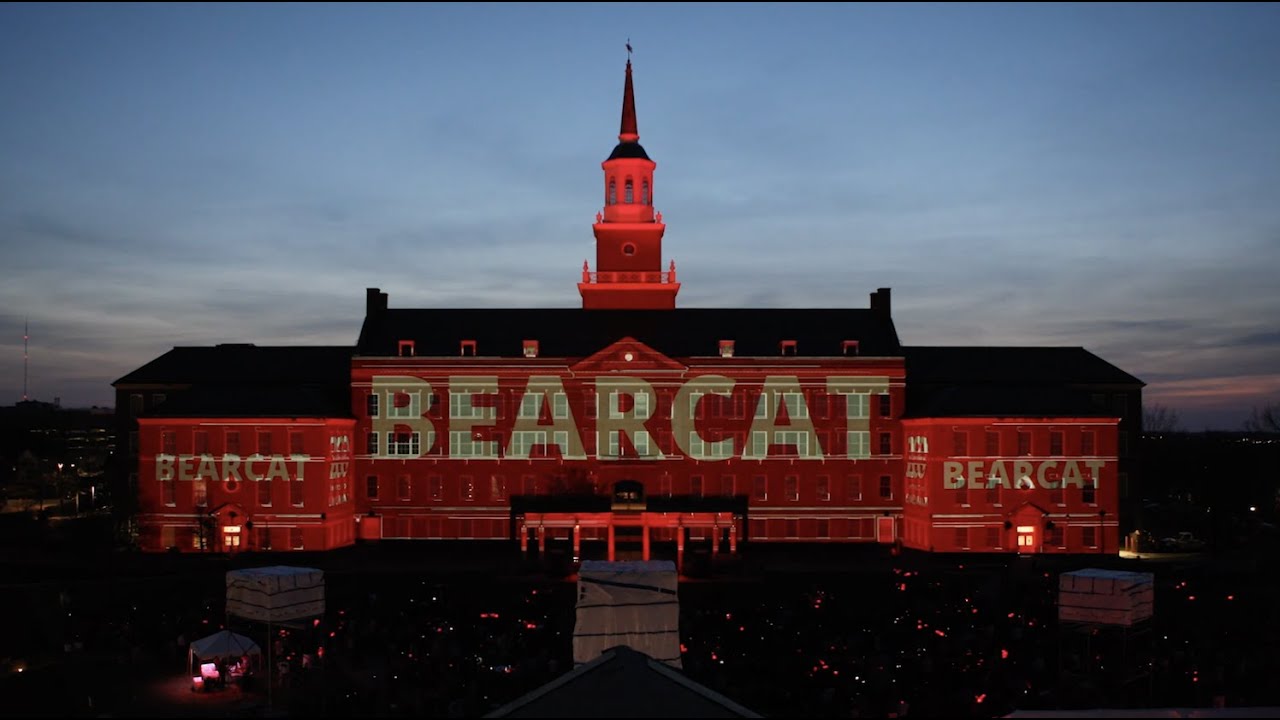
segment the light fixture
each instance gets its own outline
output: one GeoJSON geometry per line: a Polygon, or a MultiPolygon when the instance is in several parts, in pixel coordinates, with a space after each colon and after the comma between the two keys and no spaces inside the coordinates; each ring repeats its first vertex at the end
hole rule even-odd
{"type": "Polygon", "coordinates": [[[634,356],[632,352],[626,352],[623,357],[625,361],[630,362],[634,359],[634,356]]]}

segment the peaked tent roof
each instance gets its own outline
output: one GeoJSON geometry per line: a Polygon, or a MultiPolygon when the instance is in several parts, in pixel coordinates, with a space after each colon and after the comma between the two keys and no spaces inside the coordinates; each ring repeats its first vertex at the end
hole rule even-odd
{"type": "Polygon", "coordinates": [[[209,658],[261,654],[261,649],[251,638],[227,630],[222,631],[190,643],[189,649],[193,654],[202,658],[209,658]]]}

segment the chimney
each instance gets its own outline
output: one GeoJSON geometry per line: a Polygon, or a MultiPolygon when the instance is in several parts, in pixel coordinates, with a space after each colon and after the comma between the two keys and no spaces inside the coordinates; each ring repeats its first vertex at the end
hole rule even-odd
{"type": "Polygon", "coordinates": [[[385,315],[388,307],[388,295],[382,292],[377,288],[367,288],[366,311],[366,317],[380,317],[385,315]]]}
{"type": "Polygon", "coordinates": [[[890,288],[880,288],[870,295],[870,309],[886,318],[891,318],[891,311],[890,288]]]}

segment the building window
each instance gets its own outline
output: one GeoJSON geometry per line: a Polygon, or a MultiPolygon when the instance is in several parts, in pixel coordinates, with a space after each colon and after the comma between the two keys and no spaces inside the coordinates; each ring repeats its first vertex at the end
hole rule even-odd
{"type": "Polygon", "coordinates": [[[298,480],[286,480],[289,487],[290,504],[296,507],[301,507],[304,505],[303,486],[303,482],[298,480]]]}
{"type": "Polygon", "coordinates": [[[660,493],[662,496],[671,497],[673,493],[673,481],[671,475],[668,473],[663,473],[659,481],[660,493]]]}
{"type": "Polygon", "coordinates": [[[986,503],[993,506],[1001,506],[1000,491],[1001,489],[999,485],[990,483],[986,489],[986,503]]]}
{"type": "Polygon", "coordinates": [[[1087,480],[1081,491],[1081,498],[1083,503],[1092,505],[1096,503],[1096,479],[1087,480]]]}
{"type": "Polygon", "coordinates": [[[289,434],[290,446],[290,451],[291,455],[305,455],[305,435],[300,432],[292,432],[289,434]]]}
{"type": "Polygon", "coordinates": [[[608,186],[608,191],[607,204],[612,205],[616,204],[616,180],[611,179],[608,186]]]}
{"type": "Polygon", "coordinates": [[[624,193],[624,202],[631,205],[634,201],[633,196],[633,181],[629,178],[625,180],[624,193]]]}
{"type": "Polygon", "coordinates": [[[849,419],[866,419],[869,417],[868,413],[869,395],[861,393],[845,395],[846,401],[846,417],[849,419]]]}
{"type": "Polygon", "coordinates": [[[883,432],[879,434],[879,455],[892,455],[892,434],[887,432],[883,432]]]}
{"type": "Polygon", "coordinates": [[[860,475],[848,475],[846,478],[846,499],[850,501],[862,501],[862,496],[861,479],[860,475]]]}
{"type": "Polygon", "coordinates": [[[803,393],[783,393],[783,403],[786,409],[789,420],[809,418],[809,411],[803,393]]]}
{"type": "Polygon", "coordinates": [[[799,500],[798,483],[798,476],[790,475],[785,477],[785,487],[786,499],[793,502],[799,500]]]}
{"type": "Polygon", "coordinates": [[[892,477],[887,475],[880,476],[879,484],[880,498],[884,500],[892,499],[892,477]]]}
{"type": "Polygon", "coordinates": [[[761,501],[767,500],[767,476],[761,475],[754,476],[753,485],[753,499],[761,501]]]}
{"type": "Polygon", "coordinates": [[[428,475],[429,496],[432,501],[443,501],[443,483],[442,478],[439,474],[428,475]]]}
{"type": "Polygon", "coordinates": [[[842,343],[842,354],[846,356],[857,356],[859,353],[859,341],[853,340],[844,340],[842,343]]]}
{"type": "Polygon", "coordinates": [[[959,487],[954,489],[954,502],[958,505],[969,506],[968,489],[966,485],[963,484],[959,487]]]}
{"type": "Polygon", "coordinates": [[[398,340],[398,355],[401,357],[411,357],[415,355],[416,344],[414,340],[398,340]]]}
{"type": "Polygon", "coordinates": [[[954,530],[954,539],[955,547],[959,549],[969,549],[968,532],[968,528],[964,527],[956,527],[954,530]]]}
{"type": "Polygon", "coordinates": [[[735,483],[736,479],[734,475],[723,475],[721,479],[721,495],[724,497],[731,497],[735,495],[735,483]]]}
{"type": "Polygon", "coordinates": [[[523,340],[523,353],[525,358],[535,358],[538,356],[539,348],[539,342],[536,340],[523,340]]]}
{"type": "Polygon", "coordinates": [[[998,549],[1002,547],[1001,536],[1001,530],[999,526],[990,526],[985,528],[986,540],[985,547],[992,549],[998,549]]]}
{"type": "Polygon", "coordinates": [[[1123,499],[1130,497],[1130,489],[1129,476],[1127,472],[1120,472],[1118,475],[1120,494],[1120,498],[1123,499]]]}
{"type": "Polygon", "coordinates": [[[399,455],[416,456],[420,454],[420,433],[416,432],[408,433],[388,433],[388,455],[399,455]]]}
{"type": "Polygon", "coordinates": [[[129,453],[132,458],[137,455],[139,451],[139,431],[130,431],[129,436],[129,453]]]}
{"type": "Polygon", "coordinates": [[[567,394],[558,392],[553,394],[553,419],[567,419],[570,417],[569,404],[567,394]]]}
{"type": "Polygon", "coordinates": [[[1055,525],[1048,529],[1047,535],[1048,537],[1047,542],[1050,546],[1061,548],[1064,544],[1064,537],[1063,528],[1059,525],[1055,525]]]}
{"type": "Polygon", "coordinates": [[[780,342],[780,353],[785,356],[788,355],[793,356],[797,354],[797,342],[794,340],[784,340],[780,342]]]}
{"type": "Polygon", "coordinates": [[[1097,528],[1093,526],[1085,526],[1083,529],[1083,543],[1085,547],[1096,548],[1098,544],[1097,541],[1097,528]]]}
{"type": "Polygon", "coordinates": [[[1119,448],[1119,454],[1122,458],[1128,456],[1129,452],[1129,437],[1127,432],[1118,432],[1119,448]]]}
{"type": "Polygon", "coordinates": [[[402,501],[407,501],[411,500],[411,477],[408,475],[401,475],[397,477],[397,498],[402,501]]]}
{"type": "Polygon", "coordinates": [[[197,455],[204,455],[209,453],[208,431],[196,430],[193,434],[193,453],[197,455]]]}
{"type": "Polygon", "coordinates": [[[272,437],[270,431],[259,432],[257,436],[258,446],[258,454],[265,456],[269,456],[273,454],[272,437]]]}
{"type": "Polygon", "coordinates": [[[460,488],[463,501],[475,501],[475,485],[472,476],[464,475],[459,477],[460,488]]]}
{"type": "Polygon", "coordinates": [[[241,451],[240,446],[240,435],[239,431],[233,430],[227,430],[224,439],[225,453],[232,455],[240,455],[241,451]]]}
{"type": "Polygon", "coordinates": [[[257,482],[258,493],[257,491],[257,497],[259,505],[266,507],[272,506],[272,482],[268,477],[264,477],[257,482]]]}
{"type": "Polygon", "coordinates": [[[816,478],[816,493],[818,501],[830,501],[830,478],[826,475],[821,475],[816,478]]]}
{"type": "Polygon", "coordinates": [[[379,480],[377,475],[369,475],[366,479],[366,495],[369,500],[378,500],[379,491],[379,480]]]}
{"type": "Polygon", "coordinates": [[[690,495],[697,497],[703,496],[703,477],[700,475],[694,475],[690,477],[690,495]]]}
{"type": "Polygon", "coordinates": [[[1062,431],[1050,431],[1050,456],[1062,456],[1064,453],[1064,435],[1062,431]]]}
{"type": "Polygon", "coordinates": [[[830,531],[829,520],[826,518],[822,518],[817,521],[817,526],[816,537],[822,539],[828,539],[830,536],[830,531]]]}
{"type": "Polygon", "coordinates": [[[143,394],[136,393],[130,395],[130,414],[135,417],[143,413],[145,400],[143,394]]]}
{"type": "Polygon", "coordinates": [[[1061,506],[1065,504],[1065,492],[1062,486],[1062,480],[1060,476],[1055,479],[1058,485],[1050,490],[1050,502],[1061,506]]]}
{"type": "Polygon", "coordinates": [[[172,507],[176,505],[176,480],[171,477],[161,481],[162,485],[162,497],[164,505],[172,507]]]}
{"type": "Polygon", "coordinates": [[[1092,456],[1096,454],[1095,443],[1095,432],[1091,430],[1086,430],[1081,433],[1081,455],[1086,456],[1092,456]]]}
{"type": "Polygon", "coordinates": [[[1031,455],[1031,437],[1029,432],[1023,431],[1017,431],[1017,452],[1019,456],[1027,456],[1031,455]]]}
{"type": "Polygon", "coordinates": [[[164,403],[166,399],[166,395],[162,393],[154,393],[152,397],[152,402],[154,408],[164,403]]]}
{"type": "Polygon", "coordinates": [[[507,497],[506,481],[504,476],[495,474],[491,476],[491,498],[496,501],[505,501],[507,497]]]}
{"type": "Polygon", "coordinates": [[[162,444],[162,454],[173,456],[177,454],[176,439],[176,433],[172,431],[163,431],[161,434],[162,444]]]}
{"type": "Polygon", "coordinates": [[[1122,393],[1117,393],[1113,395],[1113,410],[1122,418],[1128,417],[1128,404],[1126,395],[1122,393]]]}
{"type": "Polygon", "coordinates": [[[647,179],[642,180],[642,186],[641,203],[645,205],[649,205],[650,203],[649,183],[647,179]]]}
{"type": "Polygon", "coordinates": [[[878,402],[879,416],[885,418],[892,417],[892,406],[891,395],[887,393],[878,395],[878,402]]]}
{"type": "Polygon", "coordinates": [[[197,507],[207,507],[207,479],[201,477],[193,480],[193,504],[197,507]]]}
{"type": "Polygon", "coordinates": [[[367,435],[366,445],[368,454],[373,455],[377,455],[379,452],[379,433],[375,432],[369,432],[367,435]]]}
{"type": "Polygon", "coordinates": [[[290,528],[290,547],[294,550],[305,550],[303,530],[300,528],[290,528]]]}
{"type": "Polygon", "coordinates": [[[719,340],[719,351],[721,357],[733,357],[735,341],[731,340],[719,340]]]}
{"type": "Polygon", "coordinates": [[[994,457],[1000,455],[999,433],[996,431],[989,430],[985,432],[986,452],[987,456],[994,457]]]}
{"type": "Polygon", "coordinates": [[[958,457],[964,457],[969,455],[968,444],[968,433],[964,431],[955,431],[953,434],[953,456],[958,457]]]}
{"type": "Polygon", "coordinates": [[[378,417],[379,411],[379,393],[375,392],[371,392],[366,399],[366,410],[367,416],[373,418],[378,417]]]}

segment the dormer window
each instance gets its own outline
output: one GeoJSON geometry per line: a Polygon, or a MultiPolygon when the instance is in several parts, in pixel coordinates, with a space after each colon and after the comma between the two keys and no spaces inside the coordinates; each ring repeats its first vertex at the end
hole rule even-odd
{"type": "Polygon", "coordinates": [[[782,355],[788,355],[793,356],[797,354],[797,342],[794,340],[784,340],[780,342],[780,350],[782,355]]]}
{"type": "Polygon", "coordinates": [[[398,355],[402,357],[411,357],[415,355],[415,341],[411,340],[400,340],[398,343],[398,355]]]}
{"type": "Polygon", "coordinates": [[[462,340],[460,344],[460,355],[465,356],[476,356],[476,347],[477,345],[475,340],[462,340]]]}
{"type": "Polygon", "coordinates": [[[537,340],[523,340],[523,353],[525,358],[535,358],[538,356],[539,344],[537,340]]]}
{"type": "Polygon", "coordinates": [[[857,356],[859,353],[859,341],[853,340],[844,340],[842,343],[842,354],[846,356],[857,356]]]}
{"type": "Polygon", "coordinates": [[[633,194],[633,182],[629,177],[625,183],[625,198],[624,202],[631,205],[634,201],[633,194]]]}
{"type": "Polygon", "coordinates": [[[719,340],[719,351],[721,357],[734,357],[734,349],[735,341],[731,340],[719,340]]]}

